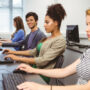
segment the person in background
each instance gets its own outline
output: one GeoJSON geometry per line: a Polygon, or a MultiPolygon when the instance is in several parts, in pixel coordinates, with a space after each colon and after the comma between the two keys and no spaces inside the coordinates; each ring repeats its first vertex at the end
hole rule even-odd
{"type": "MultiPolygon", "coordinates": [[[[33,64],[33,67],[42,68],[54,68],[55,65],[57,61],[56,57],[57,59],[57,57],[62,55],[65,50],[66,46],[66,42],[62,34],[60,29],[62,21],[66,15],[66,13],[63,7],[61,6],[63,5],[56,4],[58,5],[48,7],[47,13],[46,13],[44,26],[47,33],[51,33],[51,36],[48,37],[43,39],[38,43],[37,47],[31,50],[22,51],[18,51],[6,50],[7,52],[7,54],[11,54],[6,56],[5,58],[9,57],[10,58],[13,60],[18,61],[24,62],[29,64],[33,64]],[[21,57],[15,55],[17,55],[30,56],[35,56],[33,57],[28,57],[30,58],[25,57],[21,57]],[[16,54],[14,55],[12,55],[12,54],[16,54]]],[[[46,77],[41,76],[48,84],[50,80],[50,79],[46,77]]]]}
{"type": "MultiPolygon", "coordinates": [[[[26,14],[26,21],[29,28],[30,28],[31,32],[25,38],[24,40],[21,40],[22,41],[16,42],[15,43],[13,42],[13,43],[0,43],[0,46],[6,47],[5,46],[8,46],[8,47],[17,47],[18,46],[18,47],[21,47],[21,49],[20,50],[28,50],[28,49],[32,49],[36,47],[38,43],[42,38],[45,38],[47,36],[37,27],[37,23],[38,23],[38,15],[35,12],[29,12],[26,14]]],[[[21,26],[21,24],[19,26],[21,26]]],[[[14,34],[12,36],[14,36],[14,34]]],[[[21,34],[21,33],[20,34],[21,34]]],[[[20,36],[21,36],[21,35],[20,36]]],[[[12,39],[13,40],[13,39],[12,39]]]]}
{"type": "MultiPolygon", "coordinates": [[[[25,36],[25,30],[22,18],[19,16],[18,16],[13,19],[14,25],[15,29],[16,28],[15,32],[11,35],[11,40],[4,39],[0,39],[0,45],[4,44],[5,43],[9,43],[18,42],[24,40],[25,36]]],[[[21,48],[18,46],[14,48],[17,50],[19,50],[21,48]]]]}
{"type": "Polygon", "coordinates": [[[57,60],[53,61],[56,57],[62,55],[64,51],[66,46],[66,42],[62,34],[60,29],[61,23],[64,18],[66,15],[66,13],[63,7],[62,6],[62,5],[57,4],[57,5],[49,7],[48,8],[45,18],[45,21],[44,26],[47,33],[51,33],[51,36],[48,37],[41,40],[37,46],[36,48],[30,50],[22,51],[17,51],[7,50],[7,54],[10,54],[11,54],[6,56],[6,58],[9,57],[13,60],[17,61],[21,61],[27,63],[36,65],[36,67],[41,68],[52,68],[54,67],[57,60]],[[15,56],[17,55],[30,56],[35,56],[32,58],[23,57],[15,56]],[[15,54],[16,55],[13,55],[12,54],[15,54]]]}
{"type": "MultiPolygon", "coordinates": [[[[18,89],[21,90],[43,90],[41,89],[45,90],[43,89],[48,90],[90,90],[90,49],[88,49],[82,56],[73,63],[70,65],[64,68],[60,69],[47,69],[49,70],[41,69],[37,69],[33,68],[28,65],[24,64],[19,65],[17,69],[19,69],[25,71],[29,73],[32,73],[44,75],[48,77],[59,78],[64,78],[73,74],[77,73],[79,77],[78,78],[77,84],[79,85],[64,86],[55,86],[43,85],[31,82],[25,82],[17,86],[18,89]]],[[[86,22],[87,26],[86,31],[88,38],[89,41],[90,39],[90,9],[89,9],[87,10],[86,11],[86,22]]]]}

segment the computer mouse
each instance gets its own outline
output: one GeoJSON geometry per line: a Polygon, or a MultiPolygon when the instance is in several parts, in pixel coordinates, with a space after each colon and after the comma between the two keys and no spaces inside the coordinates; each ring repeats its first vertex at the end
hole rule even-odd
{"type": "Polygon", "coordinates": [[[26,74],[26,72],[22,70],[18,69],[16,69],[12,72],[15,73],[26,74]]]}
{"type": "Polygon", "coordinates": [[[3,58],[7,61],[12,61],[13,63],[13,60],[9,57],[7,57],[3,58]]]}

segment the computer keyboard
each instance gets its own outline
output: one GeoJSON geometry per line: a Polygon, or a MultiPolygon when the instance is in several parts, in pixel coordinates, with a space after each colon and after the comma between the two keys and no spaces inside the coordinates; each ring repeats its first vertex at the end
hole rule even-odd
{"type": "Polygon", "coordinates": [[[19,74],[10,73],[6,74],[2,74],[3,80],[3,82],[4,90],[18,90],[16,86],[24,82],[25,80],[25,79],[22,74],[19,74]]]}

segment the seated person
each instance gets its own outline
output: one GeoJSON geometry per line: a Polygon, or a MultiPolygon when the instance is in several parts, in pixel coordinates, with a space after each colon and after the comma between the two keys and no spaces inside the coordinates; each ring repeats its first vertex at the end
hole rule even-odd
{"type": "Polygon", "coordinates": [[[65,49],[66,43],[64,38],[62,34],[59,29],[62,21],[64,18],[66,14],[66,13],[62,6],[60,6],[58,7],[57,5],[56,9],[52,8],[47,10],[47,12],[45,18],[45,22],[44,26],[47,33],[52,33],[50,34],[52,35],[47,38],[42,39],[39,44],[38,44],[36,48],[30,50],[22,51],[18,51],[6,50],[8,51],[7,54],[11,54],[11,55],[7,55],[6,57],[10,57],[12,59],[16,61],[20,61],[25,62],[31,64],[37,64],[35,65],[39,68],[53,68],[56,62],[57,61],[53,61],[53,59],[54,59],[58,56],[62,55],[65,49]],[[33,56],[35,57],[32,58],[23,57],[15,56],[17,55],[33,56]],[[12,55],[13,54],[17,54],[16,55],[12,55]]]}
{"type": "MultiPolygon", "coordinates": [[[[25,36],[25,31],[23,21],[21,17],[19,16],[18,16],[13,19],[14,21],[14,27],[16,28],[15,32],[11,35],[11,40],[4,39],[0,39],[1,44],[0,42],[1,45],[3,41],[3,43],[4,43],[8,42],[6,43],[18,42],[24,40],[25,36]]],[[[14,48],[17,50],[19,50],[21,48],[18,46],[14,48]]]]}
{"type": "MultiPolygon", "coordinates": [[[[31,31],[26,37],[24,40],[17,42],[13,43],[15,42],[11,43],[0,43],[0,46],[5,46],[14,47],[18,46],[19,47],[24,47],[24,50],[32,49],[36,47],[36,46],[41,39],[46,37],[44,33],[37,27],[38,17],[38,15],[37,14],[33,12],[30,12],[26,14],[26,20],[27,24],[31,31]]],[[[18,26],[18,27],[22,25],[21,24],[19,25],[18,26]]],[[[21,37],[21,34],[20,35],[21,37]]],[[[12,40],[13,40],[13,39],[12,38],[12,40]]]]}
{"type": "MultiPolygon", "coordinates": [[[[44,26],[47,33],[52,33],[50,34],[52,35],[47,38],[42,39],[37,46],[37,47],[31,50],[21,51],[17,51],[5,50],[8,51],[7,54],[12,54],[10,55],[7,55],[6,58],[8,57],[12,59],[12,60],[25,62],[30,64],[34,64],[33,67],[42,68],[53,68],[55,65],[57,61],[57,59],[54,59],[57,57],[61,55],[62,55],[65,50],[66,44],[66,42],[62,34],[59,29],[61,25],[61,23],[64,18],[66,14],[66,13],[62,6],[57,6],[55,10],[53,6],[53,8],[48,8],[45,18],[45,22],[44,26]],[[35,56],[33,57],[23,57],[15,56],[17,55],[31,56],[35,56]],[[17,54],[16,55],[12,55],[13,54],[17,54]]],[[[41,76],[48,84],[49,82],[50,79],[46,77],[41,76]]]]}
{"type": "MultiPolygon", "coordinates": [[[[29,90],[43,90],[41,89],[45,90],[43,89],[48,90],[90,90],[90,49],[88,49],[82,56],[73,63],[70,65],[64,68],[60,69],[50,69],[46,70],[42,69],[37,69],[33,68],[28,65],[22,64],[19,66],[18,65],[18,69],[25,71],[29,73],[34,73],[44,75],[48,77],[57,78],[64,78],[73,74],[77,73],[79,77],[78,78],[77,84],[83,84],[81,85],[65,86],[53,86],[51,87],[47,85],[48,86],[38,84],[31,82],[25,82],[17,86],[18,89],[21,90],[21,89],[23,90],[27,89],[27,90],[31,89],[29,90]]],[[[89,8],[86,12],[86,20],[87,28],[86,33],[87,31],[88,40],[90,40],[90,10],[89,8]]]]}

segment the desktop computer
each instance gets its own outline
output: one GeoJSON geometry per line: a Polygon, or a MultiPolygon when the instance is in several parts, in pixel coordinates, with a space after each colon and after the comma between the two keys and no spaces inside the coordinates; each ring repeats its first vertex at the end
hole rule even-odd
{"type": "Polygon", "coordinates": [[[69,43],[71,42],[79,43],[80,42],[79,35],[78,25],[67,25],[66,36],[66,37],[67,44],[71,44],[69,43]]]}
{"type": "Polygon", "coordinates": [[[67,25],[66,34],[67,47],[68,46],[77,46],[83,48],[89,48],[90,46],[90,45],[88,45],[80,44],[79,31],[78,25],[67,25]]]}

